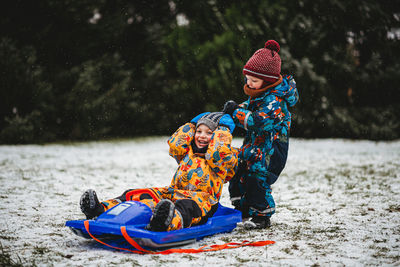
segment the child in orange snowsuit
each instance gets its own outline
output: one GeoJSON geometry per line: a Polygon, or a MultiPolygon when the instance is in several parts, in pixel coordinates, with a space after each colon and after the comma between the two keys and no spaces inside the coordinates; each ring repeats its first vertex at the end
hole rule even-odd
{"type": "Polygon", "coordinates": [[[232,118],[220,112],[204,113],[197,116],[189,123],[184,124],[174,133],[168,141],[170,155],[175,158],[179,166],[169,186],[143,189],[133,189],[125,191],[122,195],[114,199],[107,200],[100,203],[94,191],[89,189],[82,195],[80,203],[82,212],[90,219],[96,217],[105,211],[124,201],[136,200],[144,203],[153,210],[153,216],[147,228],[153,231],[167,231],[185,228],[193,225],[205,223],[215,212],[222,192],[223,184],[229,181],[234,176],[237,165],[237,150],[231,146],[232,137],[231,133],[235,127],[232,118]]]}

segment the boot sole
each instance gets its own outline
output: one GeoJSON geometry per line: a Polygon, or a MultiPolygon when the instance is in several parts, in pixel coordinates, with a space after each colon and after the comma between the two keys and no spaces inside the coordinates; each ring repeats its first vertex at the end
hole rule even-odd
{"type": "Polygon", "coordinates": [[[97,198],[96,192],[94,190],[90,189],[89,189],[85,191],[85,192],[81,197],[80,201],[80,205],[81,211],[85,214],[88,219],[95,217],[93,214],[95,211],[95,210],[99,203],[100,204],[97,198]]]}
{"type": "Polygon", "coordinates": [[[175,206],[173,202],[168,199],[164,199],[157,205],[154,211],[153,216],[150,222],[149,229],[152,231],[166,231],[173,218],[175,209],[175,206]]]}

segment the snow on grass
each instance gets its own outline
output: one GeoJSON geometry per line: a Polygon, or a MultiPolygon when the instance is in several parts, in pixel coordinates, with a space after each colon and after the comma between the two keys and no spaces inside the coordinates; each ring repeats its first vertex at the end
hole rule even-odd
{"type": "MultiPolygon", "coordinates": [[[[236,228],[232,233],[225,233],[206,238],[184,248],[196,248],[205,245],[244,241],[273,240],[277,243],[267,247],[249,247],[197,254],[143,255],[130,254],[107,249],[94,241],[75,236],[65,225],[65,221],[84,218],[80,211],[78,202],[81,194],[88,188],[94,188],[101,199],[115,197],[127,189],[168,185],[175,171],[176,163],[168,154],[167,136],[118,141],[18,146],[0,146],[0,242],[3,250],[0,260],[21,263],[25,266],[33,265],[80,266],[162,266],[214,265],[223,266],[308,265],[400,265],[400,141],[383,142],[337,140],[313,140],[291,139],[288,162],[284,171],[272,189],[277,206],[277,212],[272,218],[272,228],[263,230],[251,231],[236,228]]],[[[231,206],[226,185],[221,201],[223,205],[231,206]]],[[[240,145],[240,140],[235,138],[235,145],[240,145]]]]}

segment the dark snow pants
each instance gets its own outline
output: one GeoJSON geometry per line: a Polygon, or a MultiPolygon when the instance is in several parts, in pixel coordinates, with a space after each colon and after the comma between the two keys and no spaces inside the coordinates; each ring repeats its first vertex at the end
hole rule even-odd
{"type": "Polygon", "coordinates": [[[288,148],[288,142],[282,142],[276,139],[273,143],[274,152],[270,159],[266,175],[265,173],[253,172],[249,171],[248,164],[252,164],[241,160],[235,176],[231,180],[229,184],[230,199],[236,208],[242,211],[242,215],[244,218],[250,216],[270,216],[275,213],[275,202],[271,193],[271,185],[277,180],[285,165],[287,160],[288,148]]]}

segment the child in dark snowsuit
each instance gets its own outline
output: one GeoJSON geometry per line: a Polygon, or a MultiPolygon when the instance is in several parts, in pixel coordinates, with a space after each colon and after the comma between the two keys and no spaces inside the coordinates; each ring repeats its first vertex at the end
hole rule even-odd
{"type": "Polygon", "coordinates": [[[246,82],[244,89],[245,94],[249,96],[248,100],[238,105],[232,100],[225,103],[223,112],[231,115],[236,125],[246,130],[246,136],[239,152],[239,167],[235,176],[230,182],[229,190],[232,203],[237,209],[241,209],[245,228],[265,228],[270,226],[270,217],[275,211],[275,203],[271,193],[271,186],[278,178],[286,163],[289,143],[289,133],[291,118],[288,106],[294,106],[298,99],[296,84],[292,76],[280,74],[281,68],[281,60],[278,53],[280,48],[279,44],[273,40],[269,40],[262,49],[257,50],[244,67],[243,71],[246,82]],[[251,220],[245,220],[250,216],[251,220]]]}
{"type": "Polygon", "coordinates": [[[167,231],[180,229],[204,223],[213,215],[217,208],[222,191],[223,184],[229,181],[234,175],[237,164],[237,150],[231,147],[232,137],[231,133],[235,126],[230,116],[219,112],[205,113],[199,115],[192,120],[179,128],[168,141],[170,147],[169,154],[175,158],[179,166],[169,186],[143,189],[129,189],[117,198],[99,202],[95,192],[89,189],[82,195],[80,203],[81,209],[88,219],[94,218],[107,210],[124,201],[133,200],[139,201],[147,205],[154,211],[148,229],[154,231],[167,231]]]}

